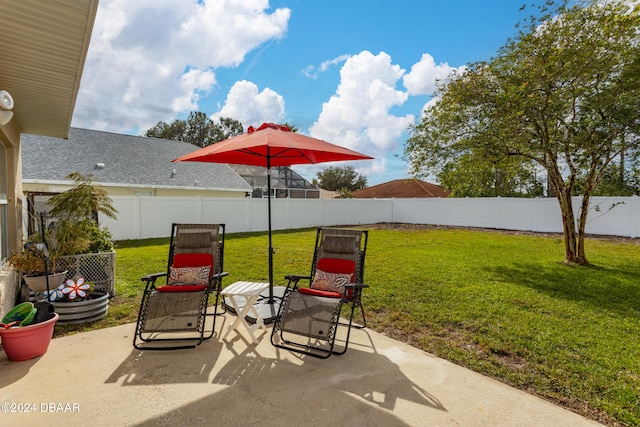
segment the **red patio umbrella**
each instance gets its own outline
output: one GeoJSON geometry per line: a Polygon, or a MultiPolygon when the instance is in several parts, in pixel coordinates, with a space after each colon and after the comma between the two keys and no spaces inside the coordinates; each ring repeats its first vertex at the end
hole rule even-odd
{"type": "Polygon", "coordinates": [[[172,161],[187,161],[221,163],[267,167],[268,211],[269,267],[269,304],[273,304],[273,254],[271,220],[271,184],[270,167],[289,166],[299,164],[313,164],[336,161],[357,160],[370,160],[372,157],[314,138],[293,132],[288,127],[270,123],[264,123],[256,129],[249,127],[247,133],[224,140],[200,149],[178,158],[172,161]]]}

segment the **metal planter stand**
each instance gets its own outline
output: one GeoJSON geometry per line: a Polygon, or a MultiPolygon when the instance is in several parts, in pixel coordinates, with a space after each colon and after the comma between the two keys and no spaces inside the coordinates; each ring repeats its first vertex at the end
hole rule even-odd
{"type": "Polygon", "coordinates": [[[103,319],[107,314],[110,296],[107,292],[98,290],[89,293],[90,299],[79,301],[55,301],[50,303],[54,306],[55,311],[59,316],[59,322],[71,324],[77,324],[97,321],[103,319]]]}

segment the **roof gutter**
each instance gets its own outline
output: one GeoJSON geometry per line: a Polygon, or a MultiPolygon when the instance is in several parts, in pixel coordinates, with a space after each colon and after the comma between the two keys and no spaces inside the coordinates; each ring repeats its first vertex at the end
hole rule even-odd
{"type": "Polygon", "coordinates": [[[84,44],[81,55],[78,62],[77,77],[75,81],[74,94],[75,95],[71,101],[65,134],[64,139],[68,139],[72,120],[77,100],[80,85],[88,51],[90,45],[91,37],[97,13],[99,0],[91,1],[90,8],[88,12],[88,22],[91,24],[86,27],[85,31],[84,44]]]}
{"type": "MultiPolygon", "coordinates": [[[[95,186],[122,188],[156,189],[188,190],[226,191],[231,192],[245,192],[254,190],[250,187],[245,188],[247,189],[235,188],[214,187],[194,186],[180,186],[158,185],[130,184],[114,183],[94,182],[95,186]]],[[[62,180],[48,180],[26,179],[22,179],[23,184],[45,185],[72,186],[74,185],[72,181],[62,180]]]]}

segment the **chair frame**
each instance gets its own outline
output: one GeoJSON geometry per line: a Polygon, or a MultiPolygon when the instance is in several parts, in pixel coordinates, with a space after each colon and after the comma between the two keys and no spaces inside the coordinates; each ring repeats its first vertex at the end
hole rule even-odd
{"type": "MultiPolygon", "coordinates": [[[[366,327],[366,318],[361,299],[362,295],[362,290],[370,286],[364,283],[364,268],[366,251],[368,240],[368,230],[356,230],[336,228],[321,228],[317,229],[314,253],[310,275],[290,275],[284,276],[288,281],[273,327],[271,337],[271,344],[277,347],[318,358],[326,359],[333,354],[340,355],[347,351],[352,327],[362,329],[366,327]],[[320,300],[333,300],[338,299],[306,295],[302,296],[299,290],[302,282],[308,282],[310,286],[315,274],[318,263],[323,254],[322,246],[323,236],[340,235],[344,233],[355,235],[360,234],[360,246],[355,263],[355,273],[354,282],[345,286],[343,293],[332,315],[332,323],[326,338],[314,337],[325,342],[328,348],[323,348],[307,343],[307,344],[286,339],[284,334],[291,332],[286,330],[286,326],[282,321],[284,315],[283,311],[288,305],[289,298],[320,298],[320,300]],[[339,351],[335,350],[335,342],[338,326],[347,326],[347,333],[344,348],[339,351]],[[349,321],[345,323],[340,321],[342,310],[344,304],[350,305],[349,321]],[[362,317],[362,325],[353,324],[354,311],[359,306],[362,317]]],[[[295,335],[306,337],[306,335],[293,333],[295,335]]]]}
{"type": "Polygon", "coordinates": [[[169,350],[193,348],[210,338],[215,334],[216,317],[227,312],[218,313],[218,308],[222,286],[222,278],[227,276],[228,272],[223,272],[224,260],[225,224],[186,224],[172,223],[167,266],[167,271],[145,275],[140,279],[146,284],[139,310],[133,342],[135,348],[141,350],[169,350]],[[191,295],[200,294],[200,305],[197,324],[193,331],[187,332],[197,336],[179,337],[174,336],[165,338],[162,334],[170,334],[172,332],[148,330],[144,328],[148,306],[149,297],[153,294],[158,292],[158,280],[162,278],[167,279],[159,281],[163,283],[168,280],[170,269],[177,254],[202,253],[196,250],[181,249],[178,243],[180,230],[191,230],[203,229],[216,230],[217,238],[212,249],[214,270],[209,279],[209,285],[202,291],[172,292],[173,295],[191,295]],[[158,345],[144,345],[153,342],[174,342],[187,341],[191,344],[162,346],[158,345]],[[214,313],[208,312],[208,303],[210,294],[215,293],[214,313]],[[213,317],[211,331],[206,333],[207,317],[213,317]]]}

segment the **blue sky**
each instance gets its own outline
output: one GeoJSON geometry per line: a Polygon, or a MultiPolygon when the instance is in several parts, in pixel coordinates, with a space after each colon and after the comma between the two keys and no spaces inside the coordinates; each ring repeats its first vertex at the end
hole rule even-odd
{"type": "MultiPolygon", "coordinates": [[[[373,184],[409,177],[407,164],[401,159],[409,125],[418,119],[425,104],[431,99],[436,79],[442,78],[454,69],[476,61],[490,59],[516,32],[515,25],[535,11],[530,7],[520,12],[523,2],[507,0],[398,0],[394,1],[326,0],[219,0],[211,1],[139,0],[101,0],[98,11],[72,125],[77,127],[138,135],[158,122],[184,118],[193,110],[201,111],[212,117],[225,116],[240,120],[246,128],[264,122],[289,122],[299,127],[300,132],[371,155],[375,160],[350,163],[373,184]]],[[[294,168],[309,179],[328,164],[294,168]]]]}

